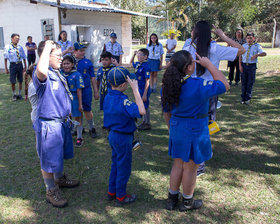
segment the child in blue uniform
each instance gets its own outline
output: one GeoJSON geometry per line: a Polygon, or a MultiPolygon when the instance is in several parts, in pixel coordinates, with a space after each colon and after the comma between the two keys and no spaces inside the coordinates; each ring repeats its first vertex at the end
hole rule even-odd
{"type": "Polygon", "coordinates": [[[159,72],[162,68],[163,56],[164,52],[162,44],[158,42],[158,36],[154,33],[152,34],[151,34],[149,43],[146,48],[149,50],[149,55],[148,59],[151,71],[151,77],[150,82],[151,90],[152,92],[156,92],[157,84],[157,78],[158,70],[159,72]]]}
{"type": "Polygon", "coordinates": [[[85,48],[86,48],[83,44],[76,42],[74,44],[74,56],[77,62],[76,67],[77,67],[77,71],[81,74],[84,82],[84,87],[82,90],[82,101],[83,111],[89,127],[89,134],[92,138],[96,138],[97,136],[96,130],[94,126],[93,116],[92,109],[92,91],[91,84],[94,90],[94,99],[97,100],[99,99],[98,89],[94,73],[94,69],[93,65],[91,61],[85,57],[85,48]]]}
{"type": "Polygon", "coordinates": [[[71,131],[71,124],[69,119],[69,115],[71,111],[71,103],[72,95],[68,87],[66,79],[60,74],[59,70],[62,58],[62,54],[60,45],[49,40],[47,41],[42,41],[38,47],[38,55],[41,55],[37,66],[33,76],[33,81],[36,91],[38,97],[37,112],[36,120],[33,124],[36,135],[37,143],[37,150],[40,160],[42,173],[47,190],[46,193],[46,198],[49,203],[56,207],[63,207],[67,206],[67,201],[58,187],[75,187],[79,185],[79,181],[71,180],[66,177],[63,173],[63,160],[73,158],[74,154],[73,149],[73,145],[71,131]]]}
{"type": "Polygon", "coordinates": [[[67,81],[68,85],[73,97],[73,99],[71,102],[71,112],[72,118],[73,116],[75,120],[80,123],[77,127],[77,139],[76,146],[79,147],[83,144],[82,132],[83,128],[82,123],[82,114],[83,110],[82,103],[82,88],[84,88],[84,84],[83,79],[81,75],[75,68],[76,61],[75,60],[73,56],[68,55],[64,57],[62,62],[63,74],[67,81]]]}
{"type": "Polygon", "coordinates": [[[164,74],[162,82],[162,105],[164,109],[164,116],[169,129],[169,155],[175,160],[171,171],[170,180],[170,186],[167,207],[168,210],[174,210],[178,204],[180,194],[179,190],[181,183],[183,186],[183,201],[179,208],[182,211],[200,208],[203,204],[201,200],[194,200],[193,197],[196,179],[196,173],[200,163],[210,159],[212,156],[212,152],[208,126],[208,116],[209,98],[223,93],[230,88],[223,74],[212,64],[208,58],[197,55],[198,60],[195,62],[208,69],[214,80],[208,81],[201,78],[192,78],[190,75],[195,71],[195,63],[190,53],[186,51],[179,51],[172,56],[169,66],[164,74]]]}
{"type": "Polygon", "coordinates": [[[135,51],[133,56],[130,62],[133,66],[135,69],[135,73],[137,81],[138,79],[138,84],[139,92],[142,98],[146,110],[146,114],[143,117],[143,121],[138,127],[139,130],[147,130],[151,129],[150,121],[149,100],[149,99],[151,92],[149,83],[150,79],[150,68],[147,59],[149,55],[149,51],[147,49],[143,48],[138,51],[139,52],[135,51]],[[138,62],[134,63],[134,59],[136,55],[137,53],[138,62]]]}
{"type": "Polygon", "coordinates": [[[108,75],[109,83],[110,81],[112,87],[109,91],[105,98],[103,110],[104,110],[104,127],[110,129],[109,136],[109,142],[112,149],[112,162],[109,182],[108,201],[116,200],[117,205],[121,205],[131,203],[136,200],[136,195],[128,195],[126,192],[126,187],[131,173],[132,153],[133,132],[136,130],[135,119],[140,117],[145,114],[145,108],[138,89],[137,80],[132,80],[128,77],[131,76],[128,70],[122,67],[116,67],[111,69],[108,75]],[[130,101],[126,95],[123,93],[127,88],[129,82],[135,98],[135,103],[130,101]]]}
{"type": "Polygon", "coordinates": [[[101,54],[101,59],[102,67],[99,68],[97,74],[97,85],[99,90],[100,98],[100,110],[103,110],[103,106],[105,97],[107,94],[109,89],[111,89],[111,86],[109,82],[108,81],[108,74],[110,70],[118,64],[116,60],[112,58],[112,54],[110,52],[106,52],[106,51],[101,54]],[[116,64],[111,64],[114,62],[116,64]]]}
{"type": "Polygon", "coordinates": [[[244,104],[249,104],[252,96],[252,93],[253,85],[255,81],[256,72],[258,59],[256,58],[266,56],[266,52],[264,52],[261,46],[257,43],[255,43],[255,37],[254,33],[247,33],[246,38],[246,43],[242,45],[245,48],[246,52],[241,56],[239,60],[239,64],[241,75],[242,86],[241,103],[244,104]]]}

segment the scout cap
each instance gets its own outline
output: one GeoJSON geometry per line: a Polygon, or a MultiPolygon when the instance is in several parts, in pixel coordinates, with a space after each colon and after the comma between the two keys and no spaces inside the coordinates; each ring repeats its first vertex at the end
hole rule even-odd
{"type": "Polygon", "coordinates": [[[108,74],[109,81],[112,85],[116,86],[120,85],[125,82],[127,81],[127,76],[131,79],[135,79],[135,74],[130,74],[130,72],[125,68],[121,66],[118,66],[111,69],[108,74]]]}
{"type": "Polygon", "coordinates": [[[83,43],[77,42],[75,42],[74,45],[75,50],[79,50],[80,49],[85,48],[87,47],[82,44],[83,43]]]}
{"type": "Polygon", "coordinates": [[[110,36],[112,38],[117,38],[117,37],[116,33],[111,33],[110,36]]]}

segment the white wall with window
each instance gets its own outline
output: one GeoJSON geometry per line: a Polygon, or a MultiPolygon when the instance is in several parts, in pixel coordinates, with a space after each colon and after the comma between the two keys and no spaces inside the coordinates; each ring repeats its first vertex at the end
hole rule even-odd
{"type": "Polygon", "coordinates": [[[56,7],[52,7],[48,5],[40,4],[33,4],[28,0],[15,0],[11,1],[0,1],[1,14],[0,15],[0,27],[4,28],[0,31],[0,68],[3,69],[4,67],[4,56],[3,58],[4,49],[2,49],[1,40],[2,42],[1,31],[3,36],[4,41],[4,45],[10,44],[11,38],[11,33],[18,33],[20,36],[20,40],[19,44],[23,47],[26,53],[25,43],[27,42],[27,36],[32,36],[34,42],[38,45],[43,39],[42,25],[41,22],[42,20],[51,19],[53,22],[53,33],[56,40],[59,33],[58,18],[58,12],[56,7]]]}

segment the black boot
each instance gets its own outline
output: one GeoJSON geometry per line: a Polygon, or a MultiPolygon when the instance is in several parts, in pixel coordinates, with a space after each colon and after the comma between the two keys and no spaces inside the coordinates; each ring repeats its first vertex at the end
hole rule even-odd
{"type": "Polygon", "coordinates": [[[93,129],[89,130],[89,135],[93,138],[97,138],[96,128],[95,130],[95,128],[91,128],[93,129]]]}
{"type": "Polygon", "coordinates": [[[180,193],[174,194],[169,193],[168,196],[168,198],[166,208],[168,210],[174,210],[176,207],[178,203],[180,197],[180,193]]]}
{"type": "Polygon", "coordinates": [[[193,198],[189,199],[185,199],[183,196],[183,201],[179,208],[179,209],[181,212],[194,209],[199,209],[203,204],[202,200],[194,200],[193,198]]]}

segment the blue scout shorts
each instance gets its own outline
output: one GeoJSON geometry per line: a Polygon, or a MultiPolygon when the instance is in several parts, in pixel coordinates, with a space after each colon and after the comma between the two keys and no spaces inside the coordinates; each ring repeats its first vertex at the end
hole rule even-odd
{"type": "Polygon", "coordinates": [[[91,111],[92,107],[91,109],[92,105],[92,90],[91,86],[87,87],[86,87],[82,89],[82,102],[83,110],[86,111],[91,111]]]}
{"type": "Polygon", "coordinates": [[[73,96],[73,100],[71,102],[71,113],[73,117],[79,117],[81,116],[81,112],[79,110],[79,105],[78,98],[77,94],[73,93],[72,94],[73,96]]]}
{"type": "Polygon", "coordinates": [[[9,66],[10,72],[10,80],[11,84],[16,84],[16,78],[20,84],[21,83],[23,82],[23,66],[21,62],[19,63],[10,63],[10,68],[9,66]]]}
{"type": "Polygon", "coordinates": [[[42,170],[48,173],[52,173],[63,172],[64,159],[69,159],[74,157],[73,142],[71,132],[70,123],[69,121],[61,123],[53,120],[51,121],[44,121],[40,118],[34,122],[34,127],[37,139],[37,152],[39,156],[42,170]]]}
{"type": "Polygon", "coordinates": [[[148,59],[149,64],[151,72],[155,72],[160,71],[160,67],[159,69],[160,65],[160,60],[158,59],[159,60],[152,59],[148,59]]]}

